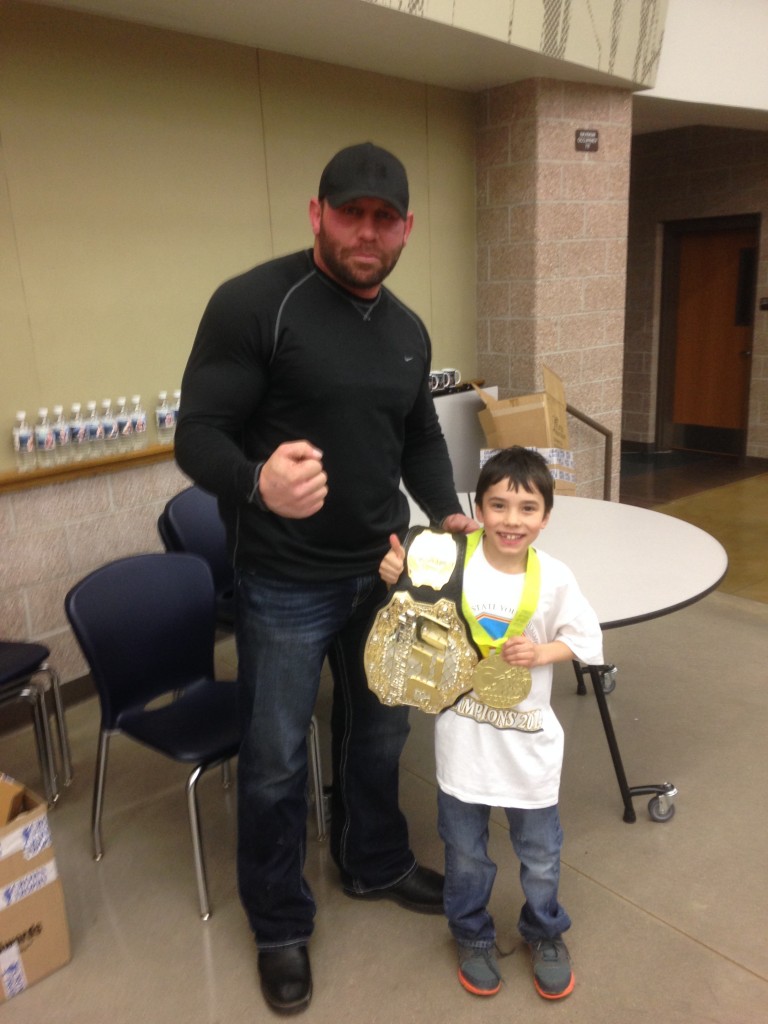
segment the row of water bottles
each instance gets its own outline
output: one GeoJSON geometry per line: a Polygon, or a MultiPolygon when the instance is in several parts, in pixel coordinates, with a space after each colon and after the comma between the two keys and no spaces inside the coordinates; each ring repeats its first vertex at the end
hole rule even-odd
{"type": "MultiPolygon", "coordinates": [[[[140,395],[133,395],[130,404],[121,395],[114,406],[111,399],[103,399],[100,410],[95,400],[88,401],[84,411],[81,403],[73,403],[68,417],[61,405],[53,406],[51,418],[47,407],[39,408],[37,421],[30,425],[26,411],[18,411],[12,435],[18,470],[22,471],[139,450],[147,445],[149,438],[147,414],[142,406],[140,395]]],[[[176,390],[170,403],[166,391],[159,393],[154,419],[157,443],[172,444],[178,415],[180,391],[176,390]]]]}

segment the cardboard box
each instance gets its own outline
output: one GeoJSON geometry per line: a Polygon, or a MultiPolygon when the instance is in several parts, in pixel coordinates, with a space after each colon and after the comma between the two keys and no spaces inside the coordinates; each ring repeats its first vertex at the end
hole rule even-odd
{"type": "Polygon", "coordinates": [[[0,773],[0,827],[6,824],[20,813],[23,809],[24,787],[10,777],[0,773]]]}
{"type": "Polygon", "coordinates": [[[569,449],[566,402],[562,380],[546,366],[543,368],[544,392],[499,400],[476,385],[472,385],[486,406],[478,414],[489,448],[499,449],[516,445],[539,448],[569,449]]]}
{"type": "MultiPolygon", "coordinates": [[[[554,494],[576,496],[576,480],[573,453],[566,450],[551,448],[536,448],[532,446],[523,446],[538,452],[546,459],[554,484],[554,494]]],[[[480,452],[480,468],[501,449],[482,448],[480,452]]]]}
{"type": "MultiPolygon", "coordinates": [[[[0,1003],[22,992],[69,961],[70,945],[63,890],[57,870],[45,802],[23,786],[20,811],[0,828],[0,1003]]],[[[19,790],[19,785],[2,776],[0,780],[0,799],[9,805],[19,797],[12,797],[11,790],[19,790]]]]}

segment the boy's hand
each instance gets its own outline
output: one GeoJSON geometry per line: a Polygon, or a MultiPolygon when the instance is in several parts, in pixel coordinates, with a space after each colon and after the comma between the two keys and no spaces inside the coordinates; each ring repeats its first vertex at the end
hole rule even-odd
{"type": "Polygon", "coordinates": [[[501,655],[506,662],[511,665],[530,668],[574,659],[574,654],[564,642],[559,640],[539,644],[535,643],[524,634],[511,637],[507,639],[501,649],[501,655]]]}
{"type": "Polygon", "coordinates": [[[539,647],[524,634],[508,638],[501,649],[501,654],[504,660],[510,665],[529,668],[533,667],[538,663],[537,654],[539,647]]]}
{"type": "Polygon", "coordinates": [[[389,539],[390,541],[390,550],[384,557],[380,565],[379,574],[382,579],[389,585],[395,584],[402,574],[405,562],[405,550],[396,534],[392,534],[389,539]]]}

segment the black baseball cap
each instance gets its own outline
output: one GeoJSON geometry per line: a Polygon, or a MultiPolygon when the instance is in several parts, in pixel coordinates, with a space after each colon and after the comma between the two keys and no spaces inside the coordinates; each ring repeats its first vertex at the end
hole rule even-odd
{"type": "Polygon", "coordinates": [[[369,142],[345,147],[333,157],[322,172],[318,194],[319,200],[327,200],[334,209],[353,199],[368,197],[381,199],[388,203],[405,219],[408,213],[409,191],[405,168],[398,158],[388,151],[369,142]]]}

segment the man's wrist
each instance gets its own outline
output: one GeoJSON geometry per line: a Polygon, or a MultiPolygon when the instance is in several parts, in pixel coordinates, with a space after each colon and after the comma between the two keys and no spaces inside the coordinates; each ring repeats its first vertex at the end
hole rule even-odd
{"type": "Polygon", "coordinates": [[[262,511],[269,511],[260,491],[260,479],[262,470],[265,463],[262,461],[255,466],[253,477],[253,484],[251,492],[248,499],[249,503],[253,504],[262,511]]]}

